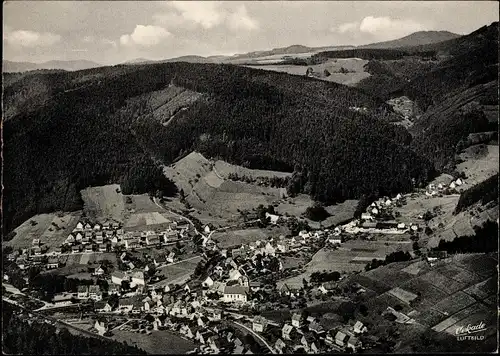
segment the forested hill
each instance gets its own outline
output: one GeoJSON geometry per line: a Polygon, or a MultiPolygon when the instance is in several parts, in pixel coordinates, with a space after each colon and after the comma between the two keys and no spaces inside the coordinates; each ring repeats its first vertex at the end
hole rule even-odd
{"type": "Polygon", "coordinates": [[[384,194],[408,190],[415,184],[423,183],[434,173],[431,164],[408,149],[409,133],[388,123],[387,117],[394,114],[386,104],[357,89],[304,77],[228,65],[183,63],[157,64],[98,68],[77,72],[34,74],[10,80],[10,85],[5,88],[6,118],[4,125],[4,208],[4,228],[11,229],[33,214],[43,211],[79,208],[78,190],[86,186],[116,182],[121,183],[125,193],[162,190],[173,193],[170,182],[160,178],[157,162],[168,164],[181,155],[195,149],[208,156],[219,157],[234,163],[261,168],[289,167],[296,170],[291,190],[305,192],[320,200],[333,202],[375,191],[384,194]],[[172,105],[172,92],[181,92],[189,98],[182,107],[172,105]]]}

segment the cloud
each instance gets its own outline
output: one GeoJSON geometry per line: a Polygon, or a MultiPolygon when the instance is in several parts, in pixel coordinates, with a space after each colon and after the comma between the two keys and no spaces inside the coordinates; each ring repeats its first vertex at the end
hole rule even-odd
{"type": "Polygon", "coordinates": [[[359,21],[344,23],[335,28],[332,29],[332,32],[345,33],[360,33],[371,34],[373,37],[381,39],[390,39],[404,36],[414,32],[425,30],[425,25],[410,19],[394,19],[390,17],[378,17],[368,16],[359,21]]]}
{"type": "Polygon", "coordinates": [[[14,46],[29,47],[46,47],[51,46],[61,41],[61,35],[55,34],[48,32],[39,32],[24,30],[17,30],[10,32],[4,33],[4,40],[9,44],[14,46]]]}
{"type": "Polygon", "coordinates": [[[157,13],[153,15],[153,19],[157,24],[161,24],[173,30],[177,28],[187,30],[194,30],[198,27],[208,30],[223,26],[233,31],[242,30],[253,30],[258,29],[259,25],[257,21],[249,15],[245,5],[241,4],[237,7],[230,3],[226,3],[211,1],[173,1],[165,4],[168,12],[157,13]]]}
{"type": "Polygon", "coordinates": [[[120,44],[127,46],[133,45],[148,46],[153,46],[157,45],[167,38],[171,36],[171,33],[164,28],[159,26],[147,25],[137,25],[131,35],[125,34],[120,37],[120,44]]]}
{"type": "Polygon", "coordinates": [[[354,31],[359,28],[359,22],[348,22],[350,23],[345,23],[338,26],[338,28],[334,28],[332,32],[337,32],[344,33],[354,31]]]}
{"type": "Polygon", "coordinates": [[[210,1],[206,2],[192,1],[174,1],[167,4],[178,11],[185,20],[200,24],[203,28],[208,29],[215,27],[223,22],[224,18],[223,10],[219,3],[210,1]]]}
{"type": "Polygon", "coordinates": [[[389,17],[378,17],[368,16],[363,19],[358,29],[362,32],[369,33],[386,32],[393,33],[409,33],[423,30],[424,29],[423,25],[419,23],[409,19],[408,20],[392,19],[389,17]]]}
{"type": "Polygon", "coordinates": [[[228,27],[233,30],[254,30],[258,28],[258,24],[256,20],[252,19],[249,15],[245,6],[241,5],[237,10],[237,11],[229,15],[228,20],[227,18],[228,23],[228,27]]]}

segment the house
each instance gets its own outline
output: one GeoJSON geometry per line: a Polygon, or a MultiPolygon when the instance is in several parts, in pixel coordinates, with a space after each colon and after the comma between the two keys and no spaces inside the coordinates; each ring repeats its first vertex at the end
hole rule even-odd
{"type": "Polygon", "coordinates": [[[366,220],[373,221],[374,219],[374,217],[369,213],[363,213],[361,214],[361,218],[362,220],[366,220]]]}
{"type": "Polygon", "coordinates": [[[285,353],[286,349],[286,345],[284,341],[280,338],[279,337],[274,345],[275,350],[276,350],[281,354],[285,353]]]}
{"type": "Polygon", "coordinates": [[[53,303],[57,306],[70,305],[72,304],[72,301],[70,301],[74,298],[74,294],[73,293],[69,293],[63,292],[64,293],[54,295],[53,299],[53,303]]]}
{"type": "Polygon", "coordinates": [[[49,269],[58,268],[59,266],[59,259],[56,257],[49,257],[48,260],[46,267],[49,269]]]}
{"type": "Polygon", "coordinates": [[[103,243],[102,243],[98,245],[98,250],[101,252],[106,252],[107,250],[107,245],[103,243]]]}
{"type": "Polygon", "coordinates": [[[242,277],[238,278],[238,284],[244,287],[249,287],[249,280],[247,276],[240,276],[242,277]]]}
{"type": "Polygon", "coordinates": [[[146,236],[146,241],[145,241],[147,245],[156,245],[160,244],[160,240],[158,235],[154,234],[152,235],[146,236]]]}
{"type": "Polygon", "coordinates": [[[112,229],[117,230],[119,229],[120,225],[118,222],[113,222],[112,225],[112,229]]]}
{"type": "Polygon", "coordinates": [[[71,251],[72,254],[75,254],[80,252],[80,250],[79,246],[72,246],[71,251]]]}
{"type": "Polygon", "coordinates": [[[232,269],[229,273],[229,280],[238,280],[242,275],[239,270],[235,269],[232,269]]]}
{"type": "Polygon", "coordinates": [[[279,294],[281,295],[285,295],[293,297],[298,295],[299,294],[299,290],[291,287],[289,286],[285,283],[278,289],[279,294]]]}
{"type": "Polygon", "coordinates": [[[196,334],[195,339],[201,343],[204,344],[208,343],[208,339],[215,334],[210,330],[198,330],[196,334]]]}
{"type": "Polygon", "coordinates": [[[167,262],[169,263],[173,263],[175,260],[175,254],[174,252],[170,252],[168,256],[167,257],[167,262]]]}
{"type": "Polygon", "coordinates": [[[285,340],[292,340],[295,330],[293,326],[289,324],[285,324],[282,329],[282,338],[285,340]]]}
{"type": "MultiPolygon", "coordinates": [[[[75,242],[75,236],[73,234],[69,234],[65,241],[66,244],[71,244],[75,242]]],[[[35,245],[35,241],[38,241],[36,245],[39,245],[39,239],[34,239],[33,241],[33,245],[35,245]]]]}
{"type": "Polygon", "coordinates": [[[284,253],[288,252],[289,248],[288,249],[288,244],[285,242],[278,242],[276,246],[277,251],[281,252],[279,253],[284,253]]]}
{"type": "Polygon", "coordinates": [[[210,347],[215,354],[216,354],[220,353],[223,348],[224,350],[224,344],[221,338],[217,335],[216,335],[209,338],[209,343],[210,347]]]}
{"type": "Polygon", "coordinates": [[[117,245],[119,241],[118,237],[116,236],[112,236],[110,240],[110,241],[112,245],[113,246],[117,245]]]}
{"type": "Polygon", "coordinates": [[[89,288],[88,292],[89,294],[89,298],[94,300],[98,301],[102,300],[102,292],[100,291],[100,287],[97,285],[90,285],[89,288]]]}
{"type": "Polygon", "coordinates": [[[360,321],[356,321],[356,323],[354,325],[353,329],[355,334],[361,334],[367,331],[367,327],[361,322],[360,321]]]}
{"type": "MultiPolygon", "coordinates": [[[[342,239],[338,237],[334,236],[330,236],[328,239],[328,243],[332,244],[333,245],[341,245],[342,241],[342,239]]],[[[364,225],[363,226],[364,228],[364,225]]]]}
{"type": "Polygon", "coordinates": [[[318,289],[322,294],[326,294],[331,291],[335,289],[336,288],[336,284],[332,282],[324,282],[326,283],[322,283],[320,287],[318,287],[318,289]]]}
{"type": "Polygon", "coordinates": [[[344,332],[342,331],[338,331],[335,336],[335,344],[341,347],[345,347],[347,344],[348,335],[344,332]]]}
{"type": "Polygon", "coordinates": [[[84,230],[88,230],[86,231],[91,230],[92,230],[92,226],[88,223],[86,223],[84,227],[84,230]]]}
{"type": "Polygon", "coordinates": [[[222,314],[223,314],[222,310],[218,309],[214,309],[212,315],[214,320],[221,320],[222,318],[222,314]]]}
{"type": "Polygon", "coordinates": [[[120,292],[120,286],[111,282],[110,284],[108,281],[108,293],[109,295],[114,294],[119,294],[120,292]]]}
{"type": "Polygon", "coordinates": [[[226,285],[224,289],[223,301],[226,303],[237,302],[243,302],[243,303],[247,302],[249,288],[237,285],[232,286],[228,286],[226,285]]]}
{"type": "Polygon", "coordinates": [[[104,241],[104,236],[102,231],[97,231],[99,232],[96,232],[95,236],[95,240],[97,244],[102,244],[104,241]]]}
{"type": "Polygon", "coordinates": [[[406,228],[406,224],[402,222],[403,223],[398,223],[397,228],[401,230],[404,230],[406,228]]]}
{"type": "Polygon", "coordinates": [[[294,313],[292,316],[292,322],[291,320],[292,326],[293,326],[297,328],[301,328],[303,325],[304,320],[303,315],[302,313],[294,313]]]}
{"type": "Polygon", "coordinates": [[[86,253],[90,253],[93,252],[93,247],[90,243],[89,245],[86,245],[85,250],[86,253]]]}
{"type": "Polygon", "coordinates": [[[114,271],[111,275],[111,279],[112,283],[119,285],[121,285],[122,281],[124,280],[128,280],[127,275],[124,273],[120,271],[114,271]]]}
{"type": "Polygon", "coordinates": [[[202,286],[205,287],[211,287],[214,283],[213,279],[209,276],[202,282],[202,286]]]}
{"type": "Polygon", "coordinates": [[[80,221],[79,221],[76,226],[75,229],[75,231],[82,231],[84,228],[84,224],[80,221]]]}
{"type": "Polygon", "coordinates": [[[277,224],[279,219],[279,216],[274,214],[271,214],[267,212],[265,213],[266,219],[269,219],[270,223],[273,224],[277,224]]]}
{"type": "Polygon", "coordinates": [[[309,330],[317,335],[321,336],[325,334],[325,331],[323,327],[319,322],[315,321],[314,321],[309,324],[309,330]]]}
{"type": "Polygon", "coordinates": [[[265,246],[265,253],[268,255],[274,256],[276,252],[276,250],[269,241],[265,246]]]}
{"type": "Polygon", "coordinates": [[[101,225],[98,223],[96,223],[93,228],[94,231],[98,231],[101,230],[101,225]]]}
{"type": "Polygon", "coordinates": [[[300,341],[302,343],[301,344],[308,353],[312,353],[312,350],[314,349],[316,350],[315,354],[317,351],[318,349],[316,343],[315,345],[316,340],[313,335],[312,335],[308,333],[304,333],[300,341]]]}
{"type": "Polygon", "coordinates": [[[134,299],[132,308],[130,312],[133,314],[140,314],[144,307],[142,300],[138,299],[134,299]]]}
{"type": "Polygon", "coordinates": [[[206,327],[209,321],[208,318],[202,315],[203,316],[198,317],[197,321],[197,325],[200,327],[206,327]]]}
{"type": "Polygon", "coordinates": [[[260,290],[261,288],[261,283],[257,281],[253,281],[249,283],[250,290],[253,292],[256,292],[260,290]]]}
{"type": "Polygon", "coordinates": [[[197,290],[201,287],[202,283],[198,280],[194,280],[187,283],[186,284],[184,289],[189,293],[190,293],[197,290]]]}
{"type": "Polygon", "coordinates": [[[85,299],[89,298],[89,293],[88,286],[79,286],[77,292],[77,298],[80,299],[85,299]]]}
{"type": "Polygon", "coordinates": [[[83,234],[81,232],[77,232],[74,239],[77,242],[81,242],[83,238],[83,234]]]}
{"type": "Polygon", "coordinates": [[[94,327],[97,331],[98,334],[102,336],[108,331],[108,325],[106,321],[102,321],[96,320],[94,327]]]}
{"type": "Polygon", "coordinates": [[[89,237],[83,237],[81,241],[82,246],[83,245],[86,245],[90,243],[91,241],[89,237]]]}
{"type": "Polygon", "coordinates": [[[361,346],[361,343],[359,339],[357,337],[353,336],[350,336],[347,342],[347,348],[351,348],[355,353],[361,346]]]}
{"type": "Polygon", "coordinates": [[[102,229],[107,230],[109,230],[111,227],[111,225],[109,221],[107,221],[102,224],[102,229]]]}
{"type": "Polygon", "coordinates": [[[140,271],[136,271],[138,272],[134,272],[131,276],[131,285],[140,285],[145,286],[144,273],[140,271]]]}
{"type": "Polygon", "coordinates": [[[153,263],[154,263],[156,267],[158,267],[165,264],[167,261],[167,257],[163,254],[157,256],[153,259],[153,263]]]}
{"type": "Polygon", "coordinates": [[[335,339],[336,341],[336,332],[333,328],[326,333],[325,342],[328,345],[332,345],[336,344],[335,339]]]}
{"type": "Polygon", "coordinates": [[[257,332],[264,332],[266,328],[267,324],[267,319],[261,316],[255,316],[253,320],[252,327],[253,330],[257,332]]]}
{"type": "Polygon", "coordinates": [[[62,251],[61,247],[56,247],[54,251],[53,252],[54,255],[59,255],[63,252],[62,251]]]}
{"type": "Polygon", "coordinates": [[[97,301],[94,305],[95,312],[108,313],[112,311],[112,307],[111,306],[108,302],[104,301],[97,301]]]}

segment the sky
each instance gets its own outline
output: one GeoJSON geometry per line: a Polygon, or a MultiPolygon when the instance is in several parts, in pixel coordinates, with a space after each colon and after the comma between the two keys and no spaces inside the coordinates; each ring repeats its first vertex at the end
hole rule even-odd
{"type": "Polygon", "coordinates": [[[14,61],[41,62],[52,60],[90,60],[103,64],[115,64],[139,58],[158,60],[185,55],[229,55],[299,44],[307,46],[359,45],[399,38],[417,31],[428,30],[445,30],[460,34],[466,34],[498,20],[499,6],[497,1],[283,1],[168,1],[161,2],[125,1],[4,1],[3,6],[3,58],[14,61]]]}

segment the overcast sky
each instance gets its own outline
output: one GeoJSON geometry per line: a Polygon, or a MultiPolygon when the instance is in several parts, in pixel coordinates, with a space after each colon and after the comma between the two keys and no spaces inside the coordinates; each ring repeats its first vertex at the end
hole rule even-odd
{"type": "Polygon", "coordinates": [[[137,58],[159,59],[191,54],[202,55],[223,55],[276,48],[296,44],[311,46],[342,45],[347,44],[356,45],[394,39],[422,30],[445,30],[460,34],[467,34],[482,26],[498,20],[498,1],[472,1],[403,1],[366,2],[302,1],[266,2],[262,1],[222,2],[198,1],[140,2],[98,1],[94,2],[76,1],[8,1],[3,3],[3,41],[4,59],[19,61],[41,62],[54,59],[63,60],[88,59],[104,64],[114,64],[137,58]]]}

